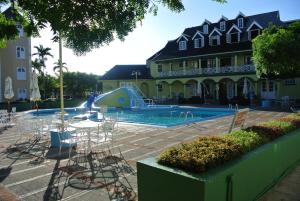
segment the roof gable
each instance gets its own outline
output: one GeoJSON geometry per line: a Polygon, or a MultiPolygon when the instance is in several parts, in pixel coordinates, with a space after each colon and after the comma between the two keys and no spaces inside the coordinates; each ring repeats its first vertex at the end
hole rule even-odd
{"type": "Polygon", "coordinates": [[[245,14],[244,14],[241,12],[239,12],[235,19],[242,17],[245,18],[246,17],[245,14]]]}
{"type": "Polygon", "coordinates": [[[218,23],[222,21],[228,21],[228,18],[222,15],[218,22],[218,23]]]}
{"type": "Polygon", "coordinates": [[[192,38],[193,41],[195,37],[196,38],[198,36],[202,37],[200,38],[204,38],[204,37],[200,31],[197,31],[192,38]]]}
{"type": "Polygon", "coordinates": [[[234,24],[233,24],[231,28],[228,30],[227,34],[228,34],[234,29],[235,29],[239,32],[241,33],[242,32],[240,28],[238,28],[238,26],[234,24]]]}
{"type": "Polygon", "coordinates": [[[177,44],[183,37],[187,42],[188,40],[188,38],[189,36],[185,34],[183,34],[176,40],[177,44]]]}
{"type": "Polygon", "coordinates": [[[252,30],[250,29],[254,26],[257,26],[258,28],[263,29],[263,28],[258,22],[254,21],[253,21],[249,27],[248,26],[247,31],[252,30]]]}
{"type": "Polygon", "coordinates": [[[205,24],[209,24],[207,25],[213,24],[211,22],[206,19],[205,19],[203,23],[200,25],[203,26],[205,24]]]}
{"type": "Polygon", "coordinates": [[[222,35],[222,33],[218,30],[219,29],[215,27],[209,35],[210,38],[214,32],[217,32],[221,37],[222,35]]]}

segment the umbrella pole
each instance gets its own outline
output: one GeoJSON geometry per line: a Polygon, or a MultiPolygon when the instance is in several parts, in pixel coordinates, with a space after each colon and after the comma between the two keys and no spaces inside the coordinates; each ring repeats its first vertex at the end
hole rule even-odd
{"type": "Polygon", "coordinates": [[[7,110],[8,114],[8,119],[10,122],[10,112],[11,114],[10,105],[10,100],[8,100],[8,106],[7,110]]]}
{"type": "Polygon", "coordinates": [[[62,133],[64,130],[64,104],[63,87],[63,79],[62,62],[62,43],[60,33],[59,35],[59,58],[60,74],[60,100],[61,116],[61,123],[62,133]]]}

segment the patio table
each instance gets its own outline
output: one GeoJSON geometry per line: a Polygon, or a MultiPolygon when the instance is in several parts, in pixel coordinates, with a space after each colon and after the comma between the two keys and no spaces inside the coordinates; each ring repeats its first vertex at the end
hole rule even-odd
{"type": "MultiPolygon", "coordinates": [[[[90,170],[86,171],[81,171],[77,172],[71,177],[69,181],[71,186],[78,188],[85,189],[90,189],[103,187],[103,186],[105,182],[102,182],[105,180],[103,172],[98,172],[95,168],[93,163],[94,157],[93,159],[93,154],[96,154],[92,151],[91,140],[91,131],[99,126],[100,124],[99,122],[89,121],[91,120],[87,120],[78,122],[74,123],[68,125],[71,127],[77,129],[82,129],[86,131],[87,135],[87,151],[86,158],[88,163],[90,167],[90,170]],[[72,183],[72,179],[76,179],[77,181],[73,182],[72,183]],[[97,173],[102,173],[98,176],[97,173]],[[78,181],[79,179],[81,182],[78,181]]],[[[107,170],[105,174],[109,173],[107,172],[107,170]]]]}

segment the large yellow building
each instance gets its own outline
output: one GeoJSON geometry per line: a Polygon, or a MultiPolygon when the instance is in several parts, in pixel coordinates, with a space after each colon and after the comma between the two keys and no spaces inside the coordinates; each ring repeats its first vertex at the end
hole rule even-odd
{"type": "MultiPolygon", "coordinates": [[[[4,95],[5,79],[8,75],[12,78],[12,82],[13,86],[14,96],[12,100],[20,100],[29,99],[29,87],[31,71],[31,40],[26,34],[23,29],[22,25],[17,25],[17,29],[19,30],[19,37],[15,40],[8,41],[7,47],[0,49],[0,102],[5,101],[4,95]]],[[[12,12],[10,7],[2,13],[8,18],[14,18],[14,14],[12,12]]]]}
{"type": "MultiPolygon", "coordinates": [[[[239,13],[235,18],[230,20],[223,16],[215,23],[206,20],[199,26],[186,28],[180,36],[174,40],[168,41],[164,48],[159,51],[147,60],[147,68],[150,72],[151,78],[144,80],[138,77],[137,86],[142,89],[147,97],[156,99],[161,101],[178,102],[188,101],[196,103],[209,102],[224,104],[233,103],[246,104],[252,101],[267,99],[278,100],[285,99],[300,99],[300,78],[295,78],[283,80],[273,80],[261,79],[256,76],[255,67],[252,62],[252,40],[261,33],[264,28],[268,27],[270,23],[280,26],[286,26],[293,21],[285,22],[280,20],[279,11],[266,13],[249,16],[239,13]]],[[[120,82],[126,81],[118,78],[119,73],[115,72],[114,80],[103,80],[104,92],[120,86],[120,82]]]]}

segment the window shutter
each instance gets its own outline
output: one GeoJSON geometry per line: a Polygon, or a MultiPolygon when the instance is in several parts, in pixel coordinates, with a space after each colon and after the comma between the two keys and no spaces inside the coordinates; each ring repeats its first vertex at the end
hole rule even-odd
{"type": "Polygon", "coordinates": [[[228,34],[226,34],[226,43],[231,43],[231,37],[230,33],[228,34]]]}
{"type": "Polygon", "coordinates": [[[240,42],[240,33],[238,33],[238,42],[240,42]]]}
{"type": "Polygon", "coordinates": [[[212,40],[210,36],[209,41],[209,45],[212,46],[212,40]]]}
{"type": "Polygon", "coordinates": [[[217,39],[217,45],[220,45],[220,36],[218,36],[217,39]]]}

